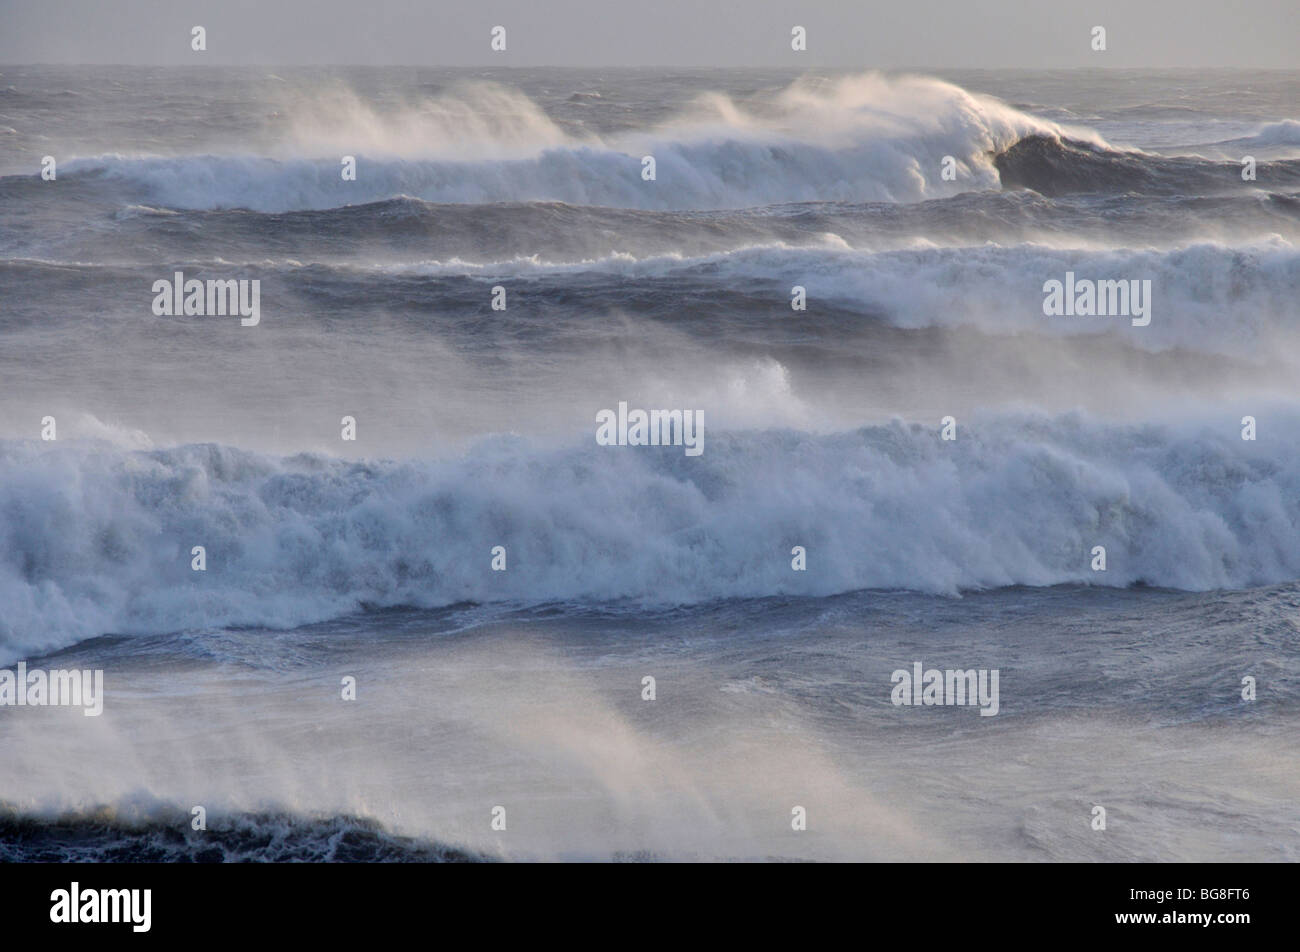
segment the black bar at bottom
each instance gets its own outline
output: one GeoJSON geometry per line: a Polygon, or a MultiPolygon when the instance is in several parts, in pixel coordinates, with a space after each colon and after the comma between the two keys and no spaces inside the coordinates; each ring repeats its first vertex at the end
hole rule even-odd
{"type": "Polygon", "coordinates": [[[9,935],[116,935],[129,940],[250,938],[335,941],[350,935],[372,939],[398,929],[447,940],[462,928],[485,938],[513,931],[535,940],[550,934],[602,936],[611,941],[674,941],[690,934],[670,930],[678,924],[739,935],[815,935],[834,925],[862,938],[983,942],[998,936],[1172,936],[1181,941],[1195,934],[1224,942],[1282,929],[1289,919],[1282,911],[1295,870],[1283,865],[860,865],[698,866],[673,864],[567,865],[118,865],[0,865],[0,888],[9,935]],[[78,918],[118,918],[117,922],[71,922],[75,894],[78,918]]]}

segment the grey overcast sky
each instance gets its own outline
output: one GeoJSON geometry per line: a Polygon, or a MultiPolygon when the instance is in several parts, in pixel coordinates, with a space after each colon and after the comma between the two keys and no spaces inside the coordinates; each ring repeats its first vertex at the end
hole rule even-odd
{"type": "Polygon", "coordinates": [[[1022,67],[1237,67],[1300,68],[1300,0],[789,0],[207,0],[0,0],[0,63],[241,64],[321,64],[649,66],[1022,67]],[[507,28],[508,50],[491,52],[489,30],[499,23],[507,28]],[[807,28],[808,52],[790,50],[790,30],[796,24],[807,28]],[[1090,30],[1097,25],[1107,28],[1107,53],[1090,51],[1090,30]],[[190,51],[190,27],[207,28],[207,52],[190,51]]]}

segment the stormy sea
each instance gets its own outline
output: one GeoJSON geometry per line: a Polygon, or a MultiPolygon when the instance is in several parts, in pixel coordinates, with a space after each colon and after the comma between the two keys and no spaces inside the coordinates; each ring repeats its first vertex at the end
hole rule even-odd
{"type": "Polygon", "coordinates": [[[0,667],[15,674],[0,683],[0,861],[1300,860],[1300,72],[1225,70],[864,72],[779,70],[91,67],[0,67],[0,667]],[[640,407],[695,421],[694,442],[638,440],[626,420],[640,407]],[[82,704],[50,703],[57,672],[86,672],[82,704]]]}

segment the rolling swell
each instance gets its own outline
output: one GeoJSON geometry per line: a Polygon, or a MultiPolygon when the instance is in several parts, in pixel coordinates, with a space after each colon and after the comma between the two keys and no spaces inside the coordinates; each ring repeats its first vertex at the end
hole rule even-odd
{"type": "MultiPolygon", "coordinates": [[[[719,211],[629,209],[550,202],[442,205],[406,195],[333,208],[267,213],[244,209],[173,209],[137,204],[106,210],[77,229],[15,229],[0,235],[0,254],[79,261],[153,263],[181,257],[253,261],[276,257],[319,262],[457,260],[477,265],[530,256],[549,263],[581,262],[614,254],[695,256],[774,242],[793,247],[823,247],[837,243],[866,251],[905,249],[920,241],[942,246],[1034,242],[1060,246],[1129,244],[1167,247],[1200,239],[1243,242],[1273,235],[1300,242],[1300,202],[1295,193],[1248,188],[1214,195],[1060,194],[1050,197],[1025,189],[971,192],[917,203],[813,202],[719,211]]],[[[14,198],[31,215],[49,200],[49,191],[32,186],[33,198],[14,198]]],[[[28,190],[27,184],[0,179],[0,195],[28,190]]]]}
{"type": "MultiPolygon", "coordinates": [[[[532,346],[563,351],[588,348],[593,341],[571,337],[576,329],[616,334],[627,314],[722,340],[725,350],[751,338],[771,343],[813,337],[840,346],[881,324],[903,329],[970,327],[989,334],[1024,333],[1060,337],[1105,333],[1122,337],[1128,345],[1154,353],[1175,347],[1237,357],[1281,359],[1290,353],[1276,346],[1300,331],[1294,300],[1300,281],[1300,251],[1283,239],[1233,246],[1207,241],[1169,250],[1061,249],[1030,243],[1007,246],[858,250],[827,238],[819,245],[760,244],[693,256],[672,252],[642,257],[621,253],[555,264],[530,256],[479,263],[457,258],[391,263],[306,263],[290,258],[175,263],[191,278],[217,277],[237,266],[241,274],[260,279],[277,303],[279,321],[287,327],[338,326],[372,320],[380,300],[386,314],[400,316],[413,333],[448,335],[477,352],[489,351],[505,337],[526,334],[532,346]],[[1150,325],[1135,330],[1125,317],[1045,317],[1042,284],[1069,271],[1087,279],[1108,276],[1151,280],[1154,299],[1150,325]],[[490,313],[486,290],[499,280],[514,281],[517,305],[505,329],[483,325],[490,313]],[[805,284],[819,321],[809,329],[782,321],[791,285],[805,284]]],[[[98,295],[105,330],[125,321],[129,327],[212,325],[204,317],[155,317],[149,309],[151,283],[173,268],[14,259],[0,262],[0,292],[12,302],[0,319],[0,328],[12,330],[79,324],[89,333],[97,331],[76,310],[90,291],[98,295]]]]}

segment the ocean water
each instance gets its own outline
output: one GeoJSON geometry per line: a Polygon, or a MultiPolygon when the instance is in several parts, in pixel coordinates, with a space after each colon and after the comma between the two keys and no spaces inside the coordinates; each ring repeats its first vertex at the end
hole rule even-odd
{"type": "Polygon", "coordinates": [[[0,859],[349,860],[1300,860],[1300,71],[964,71],[931,75],[763,70],[179,69],[0,67],[0,667],[104,670],[104,710],[0,706],[0,859]],[[704,449],[597,445],[596,413],[619,405],[700,410],[704,449]],[[244,328],[238,316],[155,315],[153,283],[184,278],[260,280],[260,324],[244,328]],[[1150,319],[1045,315],[1044,283],[1078,278],[1150,281],[1150,319]],[[999,707],[895,705],[892,673],[914,666],[999,672],[999,707]]]}

